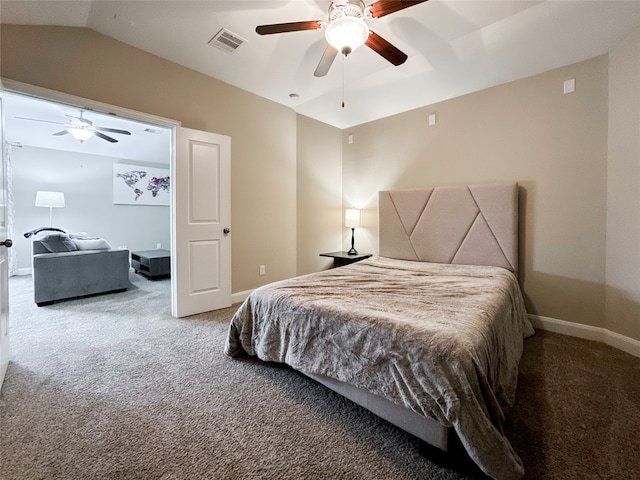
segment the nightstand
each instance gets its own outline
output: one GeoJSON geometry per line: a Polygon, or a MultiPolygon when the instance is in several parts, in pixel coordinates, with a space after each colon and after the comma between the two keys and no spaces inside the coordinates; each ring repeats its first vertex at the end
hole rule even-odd
{"type": "Polygon", "coordinates": [[[339,251],[337,252],[323,253],[319,255],[321,256],[333,258],[334,263],[332,267],[339,267],[347,265],[363,260],[372,256],[372,254],[362,254],[350,255],[344,251],[339,251]]]}

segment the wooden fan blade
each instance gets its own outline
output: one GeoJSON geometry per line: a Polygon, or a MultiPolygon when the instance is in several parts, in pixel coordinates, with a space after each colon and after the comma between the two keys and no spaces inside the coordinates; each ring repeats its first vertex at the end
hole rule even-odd
{"type": "Polygon", "coordinates": [[[104,132],[116,133],[126,135],[130,135],[132,134],[128,131],[116,129],[109,128],[103,127],[94,127],[95,129],[96,130],[104,132]]]}
{"type": "Polygon", "coordinates": [[[119,141],[111,137],[105,135],[97,131],[94,131],[94,135],[107,141],[112,143],[116,143],[119,141]]]}
{"type": "Polygon", "coordinates": [[[325,76],[328,72],[334,60],[339,52],[332,45],[327,45],[327,46],[314,73],[314,76],[319,77],[325,76]]]}
{"type": "Polygon", "coordinates": [[[70,133],[66,130],[65,130],[58,132],[51,135],[60,136],[70,133]]]}
{"type": "Polygon", "coordinates": [[[263,25],[256,27],[256,32],[261,35],[265,35],[298,31],[307,30],[317,30],[322,28],[322,21],[308,21],[263,25]]]}
{"type": "Polygon", "coordinates": [[[428,1],[428,0],[407,1],[397,0],[378,0],[370,5],[370,9],[371,15],[375,18],[379,18],[403,9],[428,1]]]}
{"type": "Polygon", "coordinates": [[[36,121],[45,123],[49,123],[61,125],[65,125],[67,123],[65,122],[58,122],[43,120],[30,118],[24,117],[15,117],[13,118],[19,119],[32,121],[36,121]]]}
{"type": "Polygon", "coordinates": [[[391,63],[396,66],[403,64],[408,59],[407,55],[380,36],[371,30],[369,36],[365,44],[367,46],[379,54],[391,63]]]}

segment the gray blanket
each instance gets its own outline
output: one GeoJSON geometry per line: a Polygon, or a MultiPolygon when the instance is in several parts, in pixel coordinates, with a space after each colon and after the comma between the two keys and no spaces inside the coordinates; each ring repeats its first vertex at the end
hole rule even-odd
{"type": "Polygon", "coordinates": [[[245,352],[266,361],[283,362],[300,371],[324,375],[380,395],[397,404],[434,419],[446,427],[453,426],[471,458],[489,475],[497,479],[520,479],[524,472],[521,461],[501,431],[505,413],[513,406],[524,337],[533,334],[515,275],[500,267],[434,264],[377,257],[347,266],[273,283],[254,290],[232,318],[225,348],[226,355],[237,356],[245,352]]]}

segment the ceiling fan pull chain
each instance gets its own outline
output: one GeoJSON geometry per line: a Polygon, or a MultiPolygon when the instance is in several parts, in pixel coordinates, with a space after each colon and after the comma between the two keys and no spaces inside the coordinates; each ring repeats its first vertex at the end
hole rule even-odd
{"type": "Polygon", "coordinates": [[[342,55],[342,108],[346,107],[345,106],[345,63],[346,55],[342,55]]]}

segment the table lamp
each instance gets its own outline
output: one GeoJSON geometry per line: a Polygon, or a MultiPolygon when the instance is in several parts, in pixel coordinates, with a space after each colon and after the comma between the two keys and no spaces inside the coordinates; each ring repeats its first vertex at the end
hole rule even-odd
{"type": "Polygon", "coordinates": [[[347,252],[349,256],[350,255],[357,255],[358,253],[354,247],[354,229],[361,227],[361,210],[353,208],[345,210],[345,227],[351,228],[352,232],[351,243],[351,249],[347,252]]]}

